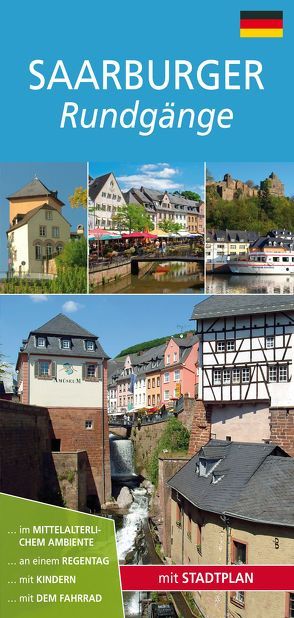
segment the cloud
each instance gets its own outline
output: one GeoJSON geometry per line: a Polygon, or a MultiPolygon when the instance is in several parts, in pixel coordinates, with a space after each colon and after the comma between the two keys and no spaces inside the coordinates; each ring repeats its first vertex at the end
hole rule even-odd
{"type": "Polygon", "coordinates": [[[134,174],[122,176],[118,177],[118,180],[122,186],[123,190],[127,190],[132,187],[139,188],[143,185],[149,188],[161,191],[169,190],[169,191],[183,188],[183,186],[176,177],[179,173],[179,170],[173,168],[167,163],[157,163],[155,164],[145,164],[138,168],[138,172],[134,174]]]}
{"type": "Polygon", "coordinates": [[[32,294],[31,296],[30,294],[30,299],[35,303],[39,303],[46,302],[49,300],[48,296],[43,294],[32,294]]]}
{"type": "Polygon", "coordinates": [[[66,301],[62,306],[62,310],[66,313],[73,313],[83,308],[83,305],[74,301],[66,301]]]}

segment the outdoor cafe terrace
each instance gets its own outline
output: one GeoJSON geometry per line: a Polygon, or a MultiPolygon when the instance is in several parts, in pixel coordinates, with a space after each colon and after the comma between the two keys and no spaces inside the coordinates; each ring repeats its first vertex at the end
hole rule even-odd
{"type": "Polygon", "coordinates": [[[114,231],[109,231],[99,228],[95,228],[89,231],[89,266],[90,270],[105,269],[108,265],[128,263],[134,256],[154,258],[172,256],[183,258],[197,257],[203,253],[203,237],[199,234],[193,234],[188,232],[168,233],[161,230],[155,230],[151,232],[141,232],[121,233],[114,231]]]}

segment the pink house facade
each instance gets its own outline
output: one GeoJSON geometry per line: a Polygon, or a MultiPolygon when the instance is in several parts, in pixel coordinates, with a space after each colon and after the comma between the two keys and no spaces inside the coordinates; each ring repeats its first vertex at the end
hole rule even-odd
{"type": "Polygon", "coordinates": [[[198,355],[199,341],[197,336],[188,335],[186,338],[171,338],[166,347],[164,355],[164,366],[161,372],[161,402],[166,405],[173,400],[178,398],[182,395],[194,398],[196,395],[198,379],[198,355]]]}

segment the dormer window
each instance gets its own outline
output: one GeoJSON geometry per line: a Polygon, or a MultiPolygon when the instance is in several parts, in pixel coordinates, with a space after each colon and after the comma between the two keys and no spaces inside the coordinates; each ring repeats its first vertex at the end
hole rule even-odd
{"type": "Polygon", "coordinates": [[[62,339],[61,342],[61,348],[64,349],[71,349],[71,340],[69,339],[62,339]]]}
{"type": "Polygon", "coordinates": [[[200,477],[208,477],[217,465],[221,460],[219,459],[212,459],[208,458],[200,457],[199,462],[196,469],[200,477]]]}
{"type": "Polygon", "coordinates": [[[37,337],[37,339],[36,343],[37,347],[44,348],[46,347],[46,341],[45,337],[37,337]]]}
{"type": "Polygon", "coordinates": [[[95,346],[94,341],[88,340],[86,340],[85,343],[85,349],[88,351],[94,351],[95,346]]]}

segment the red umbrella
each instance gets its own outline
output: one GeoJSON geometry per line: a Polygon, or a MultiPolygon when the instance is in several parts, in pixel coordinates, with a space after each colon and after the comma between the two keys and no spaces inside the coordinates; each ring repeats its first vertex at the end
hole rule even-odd
{"type": "Polygon", "coordinates": [[[105,229],[99,228],[97,227],[92,230],[90,230],[90,234],[98,238],[106,233],[105,229]]]}

